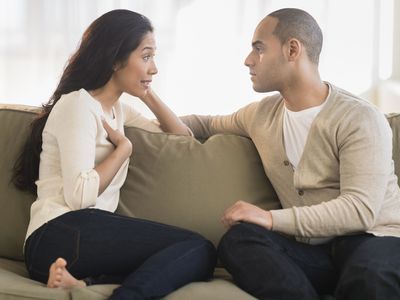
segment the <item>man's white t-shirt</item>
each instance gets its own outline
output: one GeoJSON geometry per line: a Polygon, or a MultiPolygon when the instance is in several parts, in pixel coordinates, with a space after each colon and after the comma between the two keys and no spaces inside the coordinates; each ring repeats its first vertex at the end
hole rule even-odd
{"type": "MultiPolygon", "coordinates": [[[[294,169],[296,169],[299,163],[306,144],[307,139],[309,131],[311,127],[312,123],[327,101],[324,101],[321,105],[313,107],[303,110],[297,112],[291,111],[285,106],[284,111],[283,126],[284,144],[287,156],[294,169]]],[[[328,96],[329,98],[330,90],[328,96]]]]}
{"type": "MultiPolygon", "coordinates": [[[[297,112],[291,111],[285,106],[284,109],[283,128],[284,140],[284,144],[287,156],[294,169],[296,169],[300,161],[306,144],[309,131],[314,120],[325,104],[326,102],[325,100],[321,105],[302,110],[297,112]]],[[[333,238],[314,238],[310,240],[310,244],[319,244],[326,243],[333,238]]],[[[329,92],[327,98],[329,97],[330,93],[330,87],[329,92]]]]}

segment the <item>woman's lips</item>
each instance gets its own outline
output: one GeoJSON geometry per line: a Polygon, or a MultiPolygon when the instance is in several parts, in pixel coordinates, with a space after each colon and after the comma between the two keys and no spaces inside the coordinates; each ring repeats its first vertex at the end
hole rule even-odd
{"type": "Polygon", "coordinates": [[[146,89],[150,87],[151,83],[151,80],[142,80],[141,83],[146,89]]]}

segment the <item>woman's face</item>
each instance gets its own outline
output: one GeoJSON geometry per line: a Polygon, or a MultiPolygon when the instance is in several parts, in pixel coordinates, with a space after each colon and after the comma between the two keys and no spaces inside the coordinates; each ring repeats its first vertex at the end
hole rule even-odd
{"type": "Polygon", "coordinates": [[[154,35],[151,31],[144,36],[142,41],[139,45],[129,56],[124,65],[117,67],[117,70],[113,74],[113,79],[117,88],[121,91],[137,97],[143,97],[147,92],[151,84],[153,75],[157,74],[158,71],[154,61],[156,47],[154,35]]]}

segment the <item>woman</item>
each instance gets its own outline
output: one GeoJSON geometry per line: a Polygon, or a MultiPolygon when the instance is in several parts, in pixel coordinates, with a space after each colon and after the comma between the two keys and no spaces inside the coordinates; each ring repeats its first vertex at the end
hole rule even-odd
{"type": "Polygon", "coordinates": [[[138,114],[129,104],[118,99],[123,92],[138,97],[152,110],[164,131],[189,135],[189,130],[161,101],[150,88],[152,77],[158,72],[153,59],[156,49],[152,25],[145,16],[126,10],[115,10],[105,14],[93,22],[83,35],[80,46],[67,65],[57,88],[50,100],[43,108],[43,112],[32,124],[32,132],[16,165],[14,182],[18,188],[37,192],[38,199],[31,206],[31,217],[24,248],[26,265],[31,278],[46,283],[49,288],[67,288],[104,283],[121,283],[120,287],[114,290],[110,299],[150,299],[159,298],[192,281],[207,280],[212,274],[216,259],[215,250],[211,243],[196,233],[163,224],[122,216],[115,214],[119,199],[119,191],[127,175],[128,161],[132,151],[132,144],[124,135],[124,125],[138,126],[149,130],[160,131],[160,127],[138,114]]]}

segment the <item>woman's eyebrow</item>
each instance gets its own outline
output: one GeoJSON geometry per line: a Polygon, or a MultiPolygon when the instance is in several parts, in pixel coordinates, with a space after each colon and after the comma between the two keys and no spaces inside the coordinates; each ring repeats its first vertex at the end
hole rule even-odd
{"type": "Polygon", "coordinates": [[[142,52],[146,50],[154,50],[157,48],[149,46],[145,46],[142,50],[142,52]]]}

